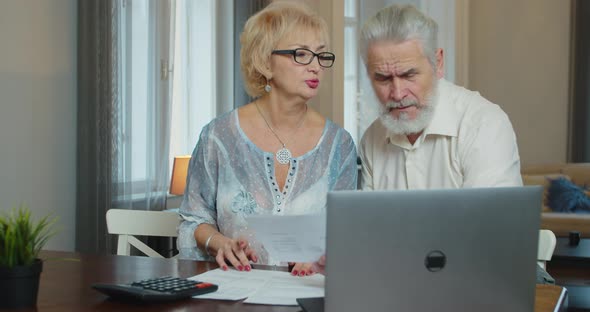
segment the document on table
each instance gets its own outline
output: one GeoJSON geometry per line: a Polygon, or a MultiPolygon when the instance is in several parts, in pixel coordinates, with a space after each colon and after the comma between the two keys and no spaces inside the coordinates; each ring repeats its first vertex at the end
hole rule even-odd
{"type": "Polygon", "coordinates": [[[278,216],[268,215],[257,215],[246,218],[250,228],[253,232],[256,240],[262,244],[273,260],[285,262],[315,262],[325,253],[326,229],[326,218],[325,214],[317,214],[313,215],[278,216]]]}
{"type": "Polygon", "coordinates": [[[217,291],[212,293],[196,296],[193,298],[224,300],[231,300],[235,301],[247,298],[244,302],[254,304],[283,305],[297,305],[296,298],[324,297],[324,276],[319,274],[301,277],[291,276],[289,272],[252,269],[250,272],[233,270],[224,271],[217,269],[189,278],[192,279],[217,284],[219,287],[217,291]]]}

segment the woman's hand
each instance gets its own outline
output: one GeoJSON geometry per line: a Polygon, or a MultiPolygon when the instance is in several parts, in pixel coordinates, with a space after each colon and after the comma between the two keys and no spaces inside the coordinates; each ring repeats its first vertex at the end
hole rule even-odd
{"type": "Polygon", "coordinates": [[[219,239],[224,239],[220,243],[220,247],[217,249],[215,257],[217,263],[225,272],[228,268],[227,261],[239,271],[250,271],[251,267],[249,261],[257,262],[257,256],[254,250],[249,245],[245,239],[239,239],[235,240],[223,236],[219,239]]]}
{"type": "Polygon", "coordinates": [[[313,263],[289,263],[289,265],[294,265],[292,270],[291,271],[291,275],[296,276],[306,276],[311,275],[315,273],[312,269],[313,265],[313,263]]]}

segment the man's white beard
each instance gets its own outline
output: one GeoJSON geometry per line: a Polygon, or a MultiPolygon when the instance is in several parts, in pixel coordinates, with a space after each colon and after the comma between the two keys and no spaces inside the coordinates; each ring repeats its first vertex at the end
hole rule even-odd
{"type": "Polygon", "coordinates": [[[392,133],[396,135],[405,135],[421,133],[430,123],[434,115],[436,103],[435,97],[437,89],[438,81],[435,79],[431,92],[426,97],[423,104],[418,103],[418,101],[414,99],[403,99],[401,102],[391,101],[384,105],[380,105],[380,119],[382,124],[392,133]],[[390,112],[390,108],[406,107],[409,106],[414,106],[418,109],[416,119],[410,120],[407,112],[401,112],[398,118],[393,117],[390,112]]]}

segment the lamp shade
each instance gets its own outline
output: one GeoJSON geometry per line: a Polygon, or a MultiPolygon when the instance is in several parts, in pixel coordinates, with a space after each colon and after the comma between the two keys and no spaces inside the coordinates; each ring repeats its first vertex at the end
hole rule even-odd
{"type": "Polygon", "coordinates": [[[188,169],[189,162],[191,157],[190,155],[185,155],[183,156],[175,156],[174,159],[170,187],[169,193],[175,195],[183,195],[186,185],[186,181],[188,169]]]}

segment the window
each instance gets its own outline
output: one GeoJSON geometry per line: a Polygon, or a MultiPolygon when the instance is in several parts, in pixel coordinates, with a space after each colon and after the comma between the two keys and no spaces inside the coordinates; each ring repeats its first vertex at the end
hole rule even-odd
{"type": "Polygon", "coordinates": [[[216,113],[216,57],[215,0],[177,0],[175,12],[174,67],[172,89],[172,107],[170,137],[170,169],[174,155],[190,154],[195,146],[202,128],[215,117],[216,113]]]}
{"type": "Polygon", "coordinates": [[[139,0],[119,0],[120,12],[118,23],[119,30],[117,39],[119,72],[119,88],[117,116],[117,154],[115,179],[118,184],[117,195],[146,193],[167,190],[173,157],[177,155],[191,153],[197,141],[201,130],[216,114],[216,76],[215,69],[216,59],[215,28],[216,0],[163,0],[159,1],[139,0]]]}
{"type": "Polygon", "coordinates": [[[358,80],[359,66],[361,62],[358,52],[358,27],[359,23],[358,16],[358,0],[345,0],[344,35],[344,116],[344,128],[350,132],[357,146],[362,133],[359,133],[359,119],[360,113],[359,109],[358,80]]]}
{"type": "Polygon", "coordinates": [[[116,180],[119,184],[118,191],[124,193],[135,193],[145,188],[146,181],[150,179],[150,173],[148,169],[148,156],[155,153],[155,147],[150,145],[148,139],[151,135],[148,125],[148,118],[155,105],[154,100],[154,87],[157,71],[152,61],[155,59],[155,48],[159,41],[152,31],[155,27],[156,17],[156,7],[148,1],[141,1],[121,0],[120,5],[119,36],[118,41],[119,55],[119,94],[117,103],[118,107],[116,115],[118,144],[116,180]]]}

